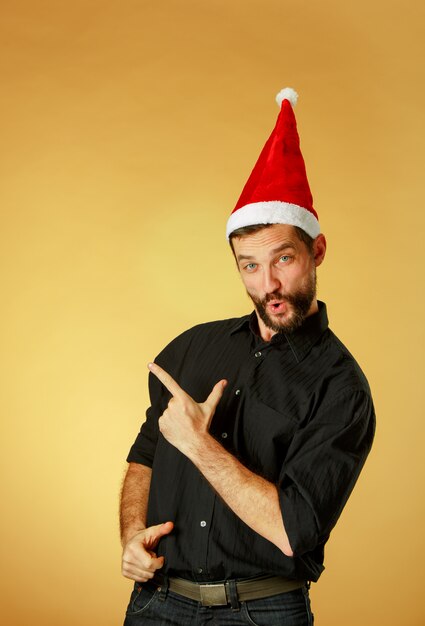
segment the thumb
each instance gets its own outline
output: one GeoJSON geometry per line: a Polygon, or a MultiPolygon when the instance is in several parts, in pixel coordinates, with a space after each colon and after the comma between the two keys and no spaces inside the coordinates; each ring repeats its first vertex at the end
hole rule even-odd
{"type": "Polygon", "coordinates": [[[159,525],[159,536],[161,537],[166,535],[172,532],[172,531],[174,527],[174,523],[169,521],[159,525]]]}
{"type": "Polygon", "coordinates": [[[167,522],[150,527],[146,530],[145,539],[145,543],[149,545],[149,547],[155,547],[159,541],[161,537],[162,537],[172,532],[174,526],[172,522],[167,522]]]}
{"type": "Polygon", "coordinates": [[[216,384],[205,402],[205,404],[209,407],[211,411],[215,411],[216,408],[223,394],[224,390],[227,385],[227,380],[223,379],[216,384]]]}

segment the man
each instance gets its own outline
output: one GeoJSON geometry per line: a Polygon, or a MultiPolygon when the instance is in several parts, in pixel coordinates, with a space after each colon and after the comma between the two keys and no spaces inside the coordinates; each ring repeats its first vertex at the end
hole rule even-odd
{"type": "Polygon", "coordinates": [[[256,307],[251,316],[200,325],[180,335],[149,365],[151,408],[128,457],[129,467],[123,486],[121,512],[124,575],[136,582],[126,614],[125,626],[141,624],[244,624],[302,626],[313,623],[308,594],[309,581],[317,581],[323,569],[324,546],[347,500],[370,449],[374,431],[374,411],[368,384],[354,359],[328,327],[325,305],[316,299],[316,269],[325,257],[326,243],[313,208],[292,107],[297,95],[287,88],[277,96],[281,109],[275,129],[267,142],[229,220],[227,232],[244,286],[256,307]]]}

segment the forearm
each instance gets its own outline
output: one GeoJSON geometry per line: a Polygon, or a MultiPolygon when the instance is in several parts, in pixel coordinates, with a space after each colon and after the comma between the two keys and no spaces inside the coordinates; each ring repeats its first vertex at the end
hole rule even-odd
{"type": "Polygon", "coordinates": [[[121,494],[120,513],[120,522],[121,542],[123,546],[138,532],[146,528],[146,521],[148,501],[151,478],[151,468],[137,463],[130,463],[124,480],[121,494]]]}
{"type": "Polygon", "coordinates": [[[185,452],[190,459],[208,481],[214,489],[238,517],[256,532],[273,543],[286,555],[292,557],[293,553],[285,530],[280,507],[277,486],[249,470],[219,444],[214,438],[208,434],[192,442],[191,446],[185,452]]]}

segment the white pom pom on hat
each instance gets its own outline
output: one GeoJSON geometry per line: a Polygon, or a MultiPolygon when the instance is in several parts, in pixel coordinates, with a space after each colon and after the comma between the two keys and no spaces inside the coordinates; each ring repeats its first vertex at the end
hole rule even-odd
{"type": "Polygon", "coordinates": [[[293,107],[296,105],[298,98],[298,93],[293,89],[289,87],[282,89],[276,96],[276,101],[280,109],[282,103],[285,99],[289,101],[293,107]]]}

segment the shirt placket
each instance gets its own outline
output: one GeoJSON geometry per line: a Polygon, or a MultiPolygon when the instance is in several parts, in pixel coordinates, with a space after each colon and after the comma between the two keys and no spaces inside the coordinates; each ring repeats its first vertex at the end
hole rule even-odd
{"type": "Polygon", "coordinates": [[[196,513],[197,517],[194,521],[195,527],[195,533],[193,549],[197,557],[193,574],[195,579],[199,576],[202,581],[209,574],[208,561],[208,550],[211,532],[211,526],[213,518],[214,507],[216,498],[215,494],[209,492],[201,506],[197,507],[196,513]]]}

